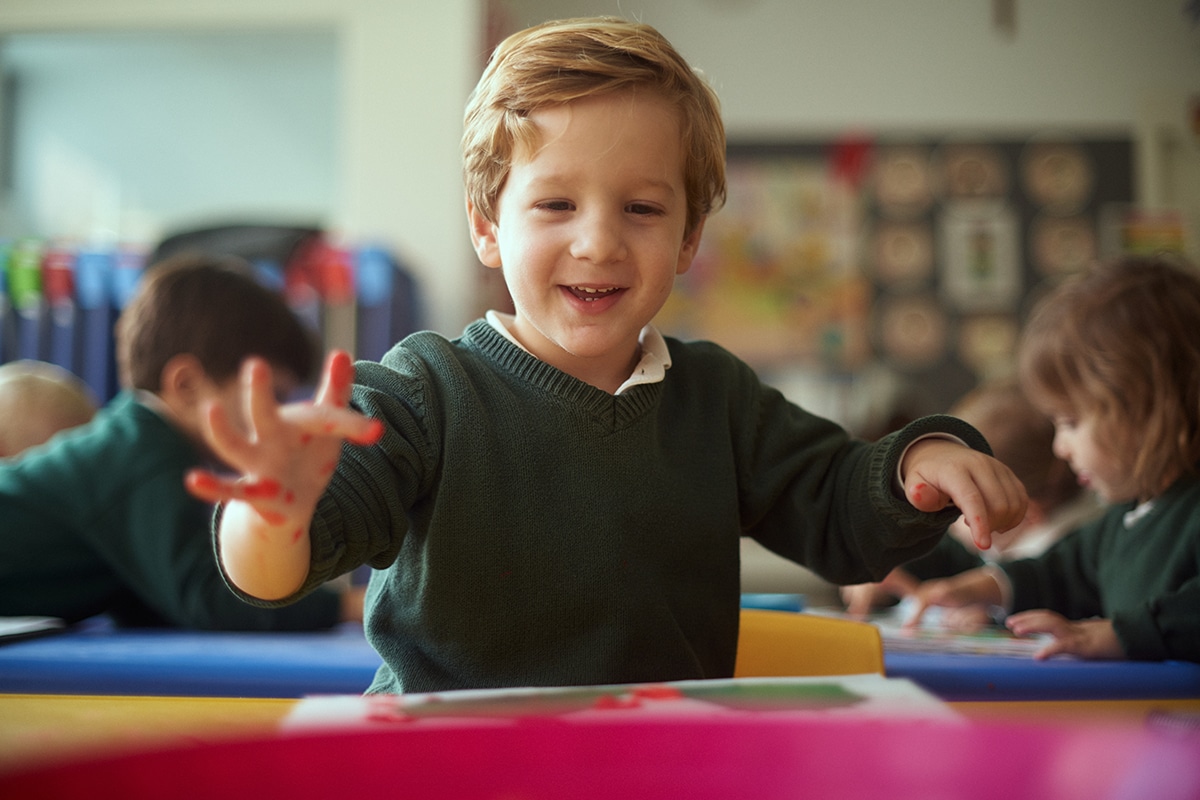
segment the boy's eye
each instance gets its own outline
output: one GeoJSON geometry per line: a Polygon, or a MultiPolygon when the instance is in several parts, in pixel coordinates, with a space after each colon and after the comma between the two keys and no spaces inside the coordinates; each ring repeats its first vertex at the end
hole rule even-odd
{"type": "Polygon", "coordinates": [[[630,213],[637,215],[651,215],[660,213],[656,207],[647,204],[639,203],[634,203],[627,206],[626,210],[630,213]]]}
{"type": "Polygon", "coordinates": [[[565,211],[570,210],[572,206],[570,202],[565,200],[552,200],[550,201],[544,201],[537,204],[537,207],[545,210],[556,211],[565,211]]]}

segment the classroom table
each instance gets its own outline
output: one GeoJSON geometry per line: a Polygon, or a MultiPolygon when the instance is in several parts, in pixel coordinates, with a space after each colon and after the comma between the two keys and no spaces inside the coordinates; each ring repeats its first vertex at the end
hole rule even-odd
{"type": "MultiPolygon", "coordinates": [[[[0,646],[0,692],[41,694],[272,697],[300,697],[311,694],[360,693],[368,687],[381,660],[364,638],[360,624],[345,624],[324,633],[256,633],[198,632],[161,629],[118,629],[101,617],[59,633],[0,646]]],[[[1085,661],[1063,657],[1040,662],[1020,657],[926,653],[890,653],[885,650],[885,671],[888,676],[908,678],[942,699],[955,702],[1008,701],[1166,700],[1200,698],[1200,664],[1180,662],[1085,661]]]]}
{"type": "Polygon", "coordinates": [[[1061,657],[1039,661],[1022,657],[953,653],[889,653],[885,647],[885,671],[888,676],[908,678],[947,701],[1044,701],[1200,698],[1200,664],[1189,662],[1095,661],[1061,657]]]}
{"type": "Polygon", "coordinates": [[[64,631],[0,646],[0,693],[249,697],[301,697],[308,694],[361,693],[368,687],[382,660],[365,639],[361,625],[350,622],[323,632],[281,633],[206,632],[171,629],[122,629],[100,616],[64,631]]]}
{"type": "Polygon", "coordinates": [[[1128,725],[1043,722],[866,719],[788,720],[769,713],[723,719],[652,718],[632,720],[616,708],[609,719],[585,724],[554,718],[463,720],[434,725],[386,724],[358,728],[288,731],[282,725],[299,701],[294,699],[12,695],[0,695],[0,797],[119,796],[128,800],[167,796],[241,798],[391,795],[406,790],[414,796],[573,798],[651,796],[791,798],[799,795],[898,800],[936,796],[995,798],[1179,798],[1200,796],[1200,733],[1128,725]]]}

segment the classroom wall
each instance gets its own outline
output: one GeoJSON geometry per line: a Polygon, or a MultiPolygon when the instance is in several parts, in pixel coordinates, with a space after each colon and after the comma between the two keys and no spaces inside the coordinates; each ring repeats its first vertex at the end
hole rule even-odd
{"type": "Polygon", "coordinates": [[[1007,0],[499,0],[516,28],[547,18],[606,13],[642,20],[662,30],[692,63],[707,72],[721,96],[730,133],[735,136],[842,130],[848,126],[929,131],[984,128],[991,132],[1048,126],[1129,129],[1137,120],[1139,102],[1154,92],[1200,92],[1200,29],[1186,0],[1014,0],[1015,30],[1011,34],[993,24],[993,9],[1007,0]]]}
{"type": "MultiPolygon", "coordinates": [[[[0,37],[52,33],[106,37],[128,33],[191,36],[194,44],[208,36],[210,46],[205,58],[190,50],[191,68],[219,73],[232,66],[220,48],[228,46],[228,34],[283,34],[293,42],[313,35],[319,42],[305,63],[295,50],[286,54],[298,71],[334,61],[336,74],[313,88],[333,123],[303,124],[314,112],[291,94],[262,97],[260,103],[243,107],[245,117],[228,120],[250,137],[256,126],[289,132],[257,164],[234,157],[208,159],[206,167],[225,181],[233,209],[264,207],[281,187],[269,167],[287,156],[297,173],[288,185],[297,187],[293,199],[275,204],[280,213],[324,214],[323,223],[352,241],[373,241],[389,247],[414,268],[425,291],[433,328],[454,333],[475,311],[470,284],[479,271],[465,231],[458,151],[463,101],[478,76],[483,37],[483,8],[477,0],[441,0],[437,2],[360,0],[4,0],[0,5],[0,37]]],[[[123,109],[118,124],[145,127],[173,148],[181,165],[194,153],[210,153],[209,128],[174,124],[151,106],[138,116],[123,109]]],[[[175,69],[189,68],[188,64],[167,65],[165,61],[138,74],[113,73],[112,82],[143,83],[152,94],[175,69]]],[[[169,219],[155,219],[153,207],[116,216],[135,220],[138,230],[149,231],[187,215],[174,208],[169,219]]],[[[228,86],[254,71],[271,69],[270,49],[264,49],[258,66],[249,66],[247,48],[236,48],[248,71],[223,80],[228,86]]],[[[122,62],[112,55],[93,59],[86,68],[102,78],[122,62]]],[[[213,85],[194,99],[201,104],[220,89],[213,85]]],[[[286,75],[259,85],[292,86],[286,75]]],[[[208,217],[212,209],[201,205],[195,212],[208,217]]],[[[213,102],[225,109],[229,99],[213,102]]],[[[75,232],[45,231],[52,236],[75,232]]]]}
{"type": "Polygon", "coordinates": [[[338,110],[340,106],[338,37],[331,25],[271,31],[155,31],[49,32],[11,37],[0,48],[0,61],[7,76],[12,128],[11,196],[2,225],[5,234],[79,237],[91,241],[152,242],[175,229],[207,220],[217,222],[261,216],[280,220],[326,221],[340,189],[337,161],[338,110]]]}

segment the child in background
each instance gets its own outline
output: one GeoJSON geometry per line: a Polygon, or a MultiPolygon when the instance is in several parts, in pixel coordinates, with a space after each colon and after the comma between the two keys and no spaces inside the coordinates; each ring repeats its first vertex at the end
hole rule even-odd
{"type": "Polygon", "coordinates": [[[1015,634],[1050,634],[1053,640],[1038,652],[1041,658],[1065,653],[1085,658],[1200,661],[1200,273],[1166,258],[1130,258],[1102,265],[1062,285],[1038,305],[1024,333],[1019,352],[1019,373],[1030,398],[1055,420],[1054,452],[1069,462],[1081,482],[1109,503],[1104,516],[1079,528],[1038,557],[973,570],[951,578],[927,582],[917,589],[915,622],[929,605],[959,607],[972,604],[999,605],[1012,612],[1006,624],[1015,634]]]}
{"type": "Polygon", "coordinates": [[[721,347],[666,339],[650,323],[695,255],[706,217],[724,198],[724,134],[716,96],[661,35],[648,26],[606,18],[553,22],[513,35],[498,47],[467,105],[463,143],[469,228],[479,259],[504,275],[516,314],[490,313],[452,341],[430,332],[410,335],[377,363],[330,359],[315,405],[275,405],[269,393],[270,371],[257,359],[245,366],[254,437],[237,434],[218,407],[210,418],[212,443],[244,478],[195,473],[188,484],[205,498],[227,501],[215,521],[218,551],[228,580],[251,602],[282,605],[366,561],[376,568],[367,593],[366,636],[385,659],[370,692],[413,692],[486,687],[623,683],[732,676],[739,624],[739,536],[743,533],[839,582],[874,579],[933,545],[962,506],[982,543],[1024,516],[1024,490],[969,425],[948,417],[924,418],[877,444],[855,441],[836,425],[792,405],[721,347]]]}
{"type": "MultiPolygon", "coordinates": [[[[1062,536],[1098,514],[1101,507],[1093,493],[1082,489],[1068,463],[1053,452],[1054,426],[1050,418],[1031,404],[1014,377],[986,382],[965,395],[952,407],[950,414],[970,423],[988,439],[995,457],[1010,467],[1026,488],[1029,500],[1026,518],[984,552],[974,547],[968,530],[960,519],[950,526],[949,533],[930,553],[893,570],[882,582],[842,587],[841,593],[849,614],[860,615],[909,595],[922,580],[949,576],[989,563],[1039,555],[1062,536]]],[[[957,615],[957,625],[971,630],[992,621],[986,614],[957,615]]]]}
{"type": "Polygon", "coordinates": [[[43,443],[59,432],[88,422],[95,414],[96,404],[85,383],[69,372],[53,364],[30,360],[20,360],[0,365],[0,459],[14,458],[29,448],[43,443]]]}
{"type": "Polygon", "coordinates": [[[240,361],[253,354],[273,364],[275,390],[282,391],[311,376],[316,363],[311,339],[280,298],[256,283],[240,265],[197,257],[164,262],[148,271],[137,296],[119,318],[116,335],[123,392],[90,421],[0,468],[0,616],[43,615],[74,621],[106,612],[121,624],[165,624],[198,629],[290,630],[328,628],[344,617],[358,616],[354,599],[322,588],[293,608],[274,612],[245,605],[227,589],[216,567],[209,531],[212,507],[187,494],[182,484],[185,472],[208,461],[200,433],[200,415],[210,402],[220,403],[234,419],[241,417],[237,377],[240,361]]]}

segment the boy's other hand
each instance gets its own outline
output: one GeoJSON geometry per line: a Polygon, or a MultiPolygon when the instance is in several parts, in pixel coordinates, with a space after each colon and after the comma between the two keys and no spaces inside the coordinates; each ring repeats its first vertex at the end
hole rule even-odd
{"type": "Polygon", "coordinates": [[[927,438],[914,443],[905,455],[901,468],[905,495],[914,508],[932,513],[953,504],[960,510],[976,545],[981,550],[987,550],[991,545],[992,534],[1008,530],[1018,525],[1025,517],[1028,500],[1025,488],[1008,467],[996,459],[951,440],[935,438],[927,438]]]}

